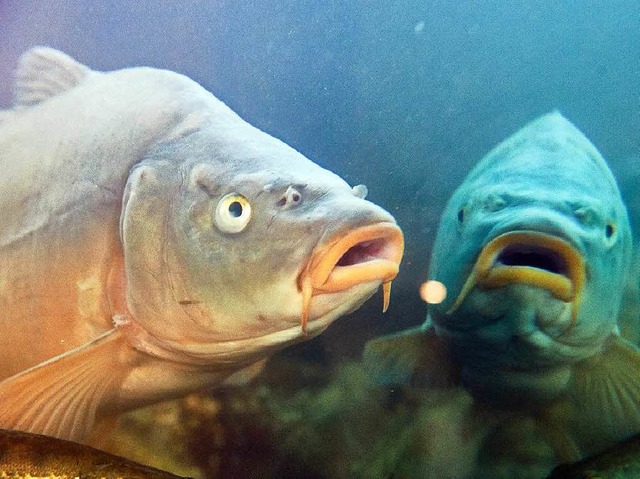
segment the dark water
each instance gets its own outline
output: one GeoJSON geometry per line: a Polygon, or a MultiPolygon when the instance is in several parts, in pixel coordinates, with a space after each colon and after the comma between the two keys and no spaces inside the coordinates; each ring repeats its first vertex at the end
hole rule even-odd
{"type": "Polygon", "coordinates": [[[300,358],[329,368],[345,358],[358,359],[366,339],[422,323],[425,310],[415,291],[426,277],[432,240],[445,200],[482,155],[529,120],[557,108],[591,139],[611,164],[621,184],[634,226],[640,225],[639,173],[640,139],[640,3],[634,0],[577,0],[558,2],[549,0],[397,1],[234,0],[130,1],[91,2],[79,0],[0,0],[0,106],[11,105],[11,74],[19,55],[32,45],[48,45],[62,50],[95,69],[106,70],[142,65],[172,69],[192,77],[237,111],[244,119],[287,142],[318,163],[340,174],[351,184],[366,183],[370,199],[392,212],[406,233],[407,250],[401,274],[394,284],[391,308],[385,317],[379,313],[381,298],[371,300],[352,317],[337,322],[323,336],[283,353],[284,357],[300,358]]]}

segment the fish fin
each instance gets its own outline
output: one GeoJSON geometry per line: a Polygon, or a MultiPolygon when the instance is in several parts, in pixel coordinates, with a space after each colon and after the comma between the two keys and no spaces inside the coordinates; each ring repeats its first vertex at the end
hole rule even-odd
{"type": "Polygon", "coordinates": [[[64,53],[48,47],[34,47],[23,54],[20,59],[16,73],[15,90],[15,105],[25,107],[33,106],[75,87],[92,71],[64,53]]]}
{"type": "Polygon", "coordinates": [[[0,427],[47,435],[78,442],[82,442],[88,438],[100,409],[116,392],[126,375],[126,368],[122,368],[123,348],[129,348],[123,335],[113,329],[90,342],[75,349],[62,354],[4,380],[0,384],[0,427]]]}
{"type": "Polygon", "coordinates": [[[119,415],[109,415],[109,416],[97,418],[90,433],[83,442],[85,444],[95,448],[104,450],[108,445],[110,440],[113,435],[112,433],[119,427],[121,416],[119,415]]]}
{"type": "Polygon", "coordinates": [[[559,406],[556,404],[539,412],[540,427],[542,432],[553,448],[556,458],[561,462],[573,462],[579,460],[582,456],[581,450],[575,440],[575,436],[567,426],[566,415],[567,411],[564,403],[559,406]]]}
{"type": "Polygon", "coordinates": [[[449,387],[458,383],[456,369],[450,359],[446,345],[436,334],[433,328],[420,326],[403,332],[369,341],[365,346],[363,357],[363,361],[365,369],[374,382],[381,385],[405,385],[435,387],[449,387]]]}
{"type": "Polygon", "coordinates": [[[240,370],[235,372],[226,378],[222,385],[231,387],[242,386],[247,384],[253,380],[261,373],[269,359],[265,358],[254,363],[240,370]]]}
{"type": "Polygon", "coordinates": [[[617,335],[613,335],[602,352],[577,364],[569,388],[568,395],[574,415],[569,425],[583,454],[591,454],[640,431],[640,349],[617,335]]]}

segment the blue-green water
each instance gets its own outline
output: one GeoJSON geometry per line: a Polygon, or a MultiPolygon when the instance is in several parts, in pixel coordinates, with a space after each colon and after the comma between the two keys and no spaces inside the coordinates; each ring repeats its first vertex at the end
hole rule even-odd
{"type": "MultiPolygon", "coordinates": [[[[380,314],[380,297],[372,299],[356,313],[335,323],[320,337],[280,353],[280,358],[316,368],[324,386],[332,388],[331,379],[347,360],[359,360],[365,341],[422,323],[427,309],[417,295],[418,285],[427,278],[430,253],[439,217],[447,199],[471,168],[490,148],[539,115],[556,108],[577,125],[605,156],[617,177],[636,232],[640,226],[640,67],[640,4],[634,0],[512,1],[380,1],[239,0],[129,1],[93,2],[77,0],[1,0],[0,5],[0,106],[10,107],[12,73],[19,55],[34,44],[56,47],[99,71],[143,64],[182,72],[202,84],[249,122],[292,145],[314,161],[344,177],[351,184],[366,183],[370,199],[393,213],[406,234],[406,252],[400,276],[394,283],[391,307],[386,315],[380,314]]],[[[309,382],[292,373],[282,388],[299,402],[309,382]]],[[[384,413],[388,394],[377,390],[374,405],[362,399],[363,406],[384,413]]],[[[312,469],[322,477],[331,477],[340,466],[312,469]]],[[[330,463],[330,447],[320,458],[330,463]]],[[[349,394],[337,394],[341,401],[349,402],[349,394]]],[[[358,468],[356,475],[371,473],[358,468]]],[[[287,442],[276,435],[273,440],[287,442]]]]}

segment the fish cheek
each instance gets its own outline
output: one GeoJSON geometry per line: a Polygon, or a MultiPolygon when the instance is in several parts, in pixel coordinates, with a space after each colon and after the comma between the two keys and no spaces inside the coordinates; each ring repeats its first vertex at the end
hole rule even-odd
{"type": "Polygon", "coordinates": [[[265,317],[277,315],[272,309],[282,298],[297,294],[297,275],[314,243],[299,235],[301,219],[292,213],[285,215],[285,220],[271,208],[271,203],[262,197],[252,196],[253,213],[246,227],[238,232],[227,232],[216,225],[215,216],[220,199],[218,194],[212,194],[215,177],[207,165],[196,165],[192,171],[188,188],[178,212],[180,226],[177,232],[177,264],[182,265],[183,281],[190,284],[190,297],[182,299],[199,301],[202,307],[207,309],[212,317],[232,317],[241,322],[253,315],[258,308],[265,317]]]}
{"type": "Polygon", "coordinates": [[[213,200],[206,198],[193,199],[194,200],[189,201],[185,211],[186,225],[184,228],[190,238],[202,237],[205,233],[214,229],[212,207],[213,200]]]}

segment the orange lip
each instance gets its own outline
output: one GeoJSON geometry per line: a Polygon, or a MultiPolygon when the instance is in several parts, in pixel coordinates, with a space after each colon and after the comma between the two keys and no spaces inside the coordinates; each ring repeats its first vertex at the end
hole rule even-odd
{"type": "Polygon", "coordinates": [[[299,287],[303,294],[303,306],[301,324],[304,332],[306,328],[312,295],[340,292],[359,284],[379,280],[383,285],[384,300],[383,311],[388,308],[391,282],[396,276],[403,253],[404,243],[402,232],[395,224],[386,222],[366,226],[350,231],[345,235],[318,247],[313,251],[311,259],[299,278],[299,287]]]}
{"type": "Polygon", "coordinates": [[[580,300],[580,295],[585,277],[585,267],[583,258],[578,251],[566,241],[554,236],[542,233],[527,231],[517,231],[500,235],[488,243],[482,250],[472,270],[454,304],[446,313],[452,313],[458,308],[471,290],[476,286],[483,289],[497,289],[513,283],[527,284],[548,290],[552,295],[562,301],[573,302],[572,320],[575,321],[580,300]]]}

